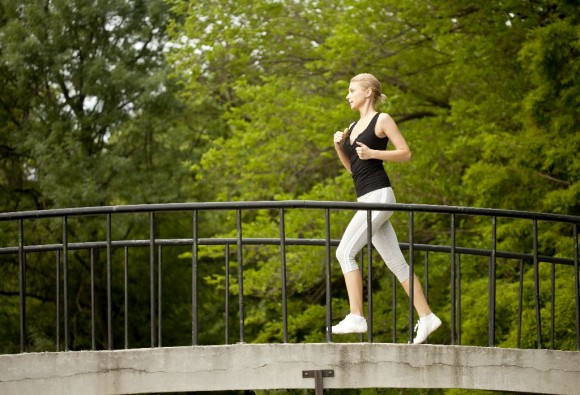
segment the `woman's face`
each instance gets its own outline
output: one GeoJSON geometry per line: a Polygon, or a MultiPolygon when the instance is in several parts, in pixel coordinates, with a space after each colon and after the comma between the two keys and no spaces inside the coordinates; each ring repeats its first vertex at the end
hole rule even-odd
{"type": "Polygon", "coordinates": [[[346,98],[350,105],[353,110],[361,107],[365,102],[367,98],[367,89],[364,89],[362,85],[358,82],[351,82],[349,86],[348,94],[347,94],[346,98]]]}

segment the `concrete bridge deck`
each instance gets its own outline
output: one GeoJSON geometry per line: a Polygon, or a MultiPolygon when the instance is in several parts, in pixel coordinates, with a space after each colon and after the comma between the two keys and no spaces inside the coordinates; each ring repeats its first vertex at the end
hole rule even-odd
{"type": "Polygon", "coordinates": [[[484,347],[371,343],[311,343],[307,344],[247,344],[138,349],[107,351],[83,351],[35,353],[0,355],[0,394],[126,394],[158,392],[278,389],[315,389],[315,379],[302,377],[305,370],[333,370],[333,377],[322,378],[322,388],[456,388],[554,394],[580,394],[580,352],[570,351],[488,348],[484,347]]]}

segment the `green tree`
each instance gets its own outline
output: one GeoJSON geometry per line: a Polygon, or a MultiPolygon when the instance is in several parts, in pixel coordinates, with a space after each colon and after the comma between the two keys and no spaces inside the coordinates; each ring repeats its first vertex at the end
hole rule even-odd
{"type": "MultiPolygon", "coordinates": [[[[177,94],[179,88],[165,60],[168,42],[166,28],[170,13],[164,1],[132,1],[86,0],[39,2],[38,1],[0,1],[0,72],[4,81],[0,90],[0,190],[2,211],[182,201],[197,195],[192,183],[191,165],[203,150],[204,140],[203,109],[195,103],[189,103],[177,94]]],[[[28,254],[27,299],[31,348],[44,350],[48,339],[54,338],[56,285],[54,256],[28,254]]],[[[69,277],[71,299],[79,302],[71,310],[71,347],[90,348],[90,320],[89,256],[85,253],[71,253],[69,277]]],[[[15,256],[2,256],[0,293],[6,296],[7,303],[2,303],[3,320],[17,322],[18,268],[15,256]]],[[[70,242],[105,240],[105,217],[83,222],[70,219],[67,231],[70,242]]],[[[37,221],[33,227],[24,226],[27,244],[62,242],[63,224],[58,221],[37,221]]],[[[98,333],[106,334],[105,253],[97,252],[95,271],[98,333]]],[[[114,238],[148,239],[147,218],[119,217],[113,228],[114,238]]],[[[133,264],[130,275],[139,286],[135,288],[137,301],[148,299],[147,270],[133,264]]],[[[122,303],[122,265],[115,266],[115,320],[120,316],[122,303]]],[[[160,235],[190,221],[160,219],[157,224],[160,235]]],[[[18,229],[10,228],[0,236],[3,246],[17,246],[18,229]]],[[[2,349],[14,351],[18,343],[17,327],[9,336],[3,336],[2,349]]],[[[133,316],[135,332],[145,332],[147,317],[133,316]]],[[[104,335],[99,337],[98,347],[106,346],[104,335]]],[[[122,256],[115,253],[114,260],[122,263],[122,256]]]]}

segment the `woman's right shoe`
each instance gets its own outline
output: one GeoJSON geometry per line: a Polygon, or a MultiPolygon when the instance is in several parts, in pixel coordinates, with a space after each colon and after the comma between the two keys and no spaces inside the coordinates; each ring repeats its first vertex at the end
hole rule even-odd
{"type": "Polygon", "coordinates": [[[364,333],[367,332],[367,323],[364,317],[352,314],[348,314],[345,318],[336,325],[332,326],[332,333],[335,334],[364,333]]]}

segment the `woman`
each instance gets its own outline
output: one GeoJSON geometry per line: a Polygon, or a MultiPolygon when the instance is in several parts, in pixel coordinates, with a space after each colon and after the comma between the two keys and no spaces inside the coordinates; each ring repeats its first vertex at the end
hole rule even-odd
{"type": "MultiPolygon", "coordinates": [[[[388,114],[376,112],[375,107],[378,101],[383,102],[387,98],[381,91],[380,83],[373,75],[364,73],[352,78],[346,98],[352,109],[360,111],[360,119],[341,132],[337,131],[334,135],[334,145],[341,162],[353,177],[358,201],[372,203],[396,203],[389,179],[383,166],[383,161],[400,162],[411,160],[411,152],[405,140],[394,121],[388,114]],[[394,150],[386,150],[388,140],[394,145],[394,150]]],[[[350,313],[339,323],[331,328],[333,334],[362,333],[367,332],[367,324],[363,314],[363,292],[362,275],[354,258],[367,242],[367,211],[361,210],[356,213],[346,229],[336,252],[337,257],[343,271],[349,299],[350,313]]],[[[372,211],[372,242],[388,267],[395,275],[409,295],[409,267],[400,249],[396,234],[389,220],[393,211],[372,211]]],[[[417,344],[424,342],[429,334],[441,325],[440,319],[431,312],[418,278],[414,275],[414,306],[420,318],[415,329],[417,334],[412,343],[417,344]]]]}

